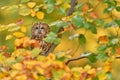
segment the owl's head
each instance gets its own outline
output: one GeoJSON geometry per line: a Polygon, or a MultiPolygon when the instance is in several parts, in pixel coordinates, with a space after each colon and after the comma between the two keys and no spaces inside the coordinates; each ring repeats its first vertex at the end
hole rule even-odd
{"type": "Polygon", "coordinates": [[[50,30],[49,26],[48,25],[48,24],[40,22],[38,22],[34,24],[32,28],[32,36],[37,37],[45,37],[50,30]]]}

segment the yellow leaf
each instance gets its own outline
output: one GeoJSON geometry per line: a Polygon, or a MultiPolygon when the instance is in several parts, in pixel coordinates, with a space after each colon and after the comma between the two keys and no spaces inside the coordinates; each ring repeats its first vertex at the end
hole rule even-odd
{"type": "Polygon", "coordinates": [[[16,80],[27,80],[27,76],[23,74],[19,76],[16,76],[16,80]]]}
{"type": "Polygon", "coordinates": [[[12,71],[10,75],[10,77],[14,77],[20,72],[16,71],[12,71]]]}
{"type": "Polygon", "coordinates": [[[107,76],[106,77],[106,73],[103,73],[102,71],[102,73],[98,75],[99,80],[106,80],[107,76]]]}
{"type": "Polygon", "coordinates": [[[87,65],[84,67],[85,71],[89,71],[91,68],[91,66],[89,65],[87,65]]]}
{"type": "Polygon", "coordinates": [[[62,3],[64,1],[60,0],[56,0],[56,4],[58,5],[62,3]]]}
{"type": "Polygon", "coordinates": [[[27,5],[29,8],[33,8],[36,4],[35,2],[28,2],[27,5]]]}
{"type": "Polygon", "coordinates": [[[21,26],[21,32],[25,33],[26,31],[26,27],[25,26],[21,26]]]}
{"type": "Polygon", "coordinates": [[[37,73],[33,72],[32,73],[32,74],[35,80],[39,79],[38,78],[38,77],[37,73]]]}
{"type": "Polygon", "coordinates": [[[44,70],[39,67],[36,67],[36,69],[40,74],[44,74],[44,70]]]}
{"type": "Polygon", "coordinates": [[[17,63],[13,65],[13,68],[18,70],[22,70],[22,64],[21,63],[17,63]]]}
{"type": "Polygon", "coordinates": [[[19,32],[14,32],[13,35],[18,38],[24,37],[25,35],[23,33],[19,32]]]}
{"type": "Polygon", "coordinates": [[[65,2],[63,6],[66,8],[70,8],[71,7],[70,4],[66,3],[65,2]]]}
{"type": "Polygon", "coordinates": [[[8,40],[12,38],[14,36],[10,35],[7,35],[5,40],[8,40]]]}
{"type": "Polygon", "coordinates": [[[95,74],[96,72],[96,70],[94,69],[90,69],[88,72],[88,74],[95,74]]]}
{"type": "Polygon", "coordinates": [[[36,13],[37,18],[39,19],[43,19],[44,17],[44,13],[39,11],[39,12],[36,13]]]}
{"type": "Polygon", "coordinates": [[[33,18],[36,14],[35,10],[31,9],[30,12],[31,10],[31,15],[33,18]]]}
{"type": "Polygon", "coordinates": [[[5,6],[1,7],[1,10],[7,9],[8,7],[9,6],[5,6]]]}
{"type": "Polygon", "coordinates": [[[14,43],[16,45],[14,46],[19,46],[23,43],[23,39],[16,39],[14,43]]]}

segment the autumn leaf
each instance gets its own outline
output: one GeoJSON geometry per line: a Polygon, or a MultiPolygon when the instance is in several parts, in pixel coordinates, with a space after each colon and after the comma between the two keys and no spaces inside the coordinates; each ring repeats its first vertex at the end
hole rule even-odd
{"type": "Polygon", "coordinates": [[[35,7],[36,3],[37,2],[28,2],[27,5],[30,9],[31,8],[35,7]]]}
{"type": "Polygon", "coordinates": [[[16,47],[21,46],[22,42],[23,44],[23,39],[16,39],[14,42],[15,46],[18,46],[16,47]]]}
{"type": "Polygon", "coordinates": [[[63,4],[64,8],[70,8],[70,4],[66,3],[63,4]]]}
{"type": "Polygon", "coordinates": [[[40,11],[36,13],[37,18],[39,19],[43,19],[44,17],[44,12],[40,12],[40,11]]]}
{"type": "Polygon", "coordinates": [[[22,70],[22,64],[20,63],[15,63],[17,64],[13,64],[12,67],[17,70],[22,70]]]}
{"type": "Polygon", "coordinates": [[[18,19],[16,22],[16,24],[20,25],[21,24],[25,21],[22,19],[18,19]]]}
{"type": "Polygon", "coordinates": [[[31,9],[30,12],[31,10],[31,14],[29,14],[33,17],[37,15],[36,14],[35,10],[31,9]]]}
{"type": "Polygon", "coordinates": [[[116,47],[115,50],[116,53],[119,54],[120,54],[120,47],[116,47]]]}
{"type": "Polygon", "coordinates": [[[94,12],[90,12],[90,14],[89,14],[91,18],[92,18],[96,19],[97,17],[96,13],[94,12]]]}
{"type": "Polygon", "coordinates": [[[38,67],[36,67],[36,71],[37,70],[39,74],[44,74],[44,70],[42,68],[38,67]]]}
{"type": "Polygon", "coordinates": [[[41,47],[39,42],[35,40],[30,40],[30,46],[33,48],[40,48],[41,47]]]}
{"type": "Polygon", "coordinates": [[[13,35],[14,36],[18,38],[24,37],[25,35],[23,33],[19,32],[14,32],[13,35]]]}
{"type": "Polygon", "coordinates": [[[107,35],[102,35],[104,36],[100,36],[98,40],[99,43],[102,44],[107,44],[109,40],[107,35]]]}
{"type": "Polygon", "coordinates": [[[83,11],[85,12],[89,10],[89,8],[88,4],[85,4],[83,7],[83,11]]]}
{"type": "Polygon", "coordinates": [[[8,49],[8,47],[6,46],[0,46],[0,52],[1,52],[8,49]]]}
{"type": "Polygon", "coordinates": [[[26,31],[26,27],[25,26],[21,26],[21,32],[25,33],[26,31]]]}

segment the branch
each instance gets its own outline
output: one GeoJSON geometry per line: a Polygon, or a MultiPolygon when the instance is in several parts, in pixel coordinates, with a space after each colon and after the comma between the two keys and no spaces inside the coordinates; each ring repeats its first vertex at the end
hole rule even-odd
{"type": "Polygon", "coordinates": [[[72,61],[80,60],[81,59],[88,58],[89,55],[91,55],[91,53],[87,53],[85,54],[81,54],[81,56],[77,58],[73,58],[68,60],[65,64],[67,65],[72,61]]]}
{"type": "MultiPolygon", "coordinates": [[[[73,15],[71,14],[74,12],[76,4],[77,4],[77,0],[71,0],[70,5],[71,6],[67,13],[67,16],[73,15]]],[[[52,45],[51,47],[46,54],[47,56],[51,51],[52,53],[57,45],[53,44],[52,45]]],[[[62,32],[63,31],[63,27],[61,27],[58,31],[58,33],[62,32]]],[[[58,37],[61,37],[61,35],[58,35],[58,37]]]]}
{"type": "Polygon", "coordinates": [[[114,58],[119,59],[120,59],[120,56],[118,56],[114,58]]]}
{"type": "Polygon", "coordinates": [[[78,1],[76,0],[71,0],[70,5],[71,6],[67,13],[67,17],[68,16],[72,15],[75,10],[75,6],[77,5],[78,1]]]}
{"type": "Polygon", "coordinates": [[[68,65],[71,61],[81,60],[79,59],[88,58],[84,56],[82,57],[74,58],[69,60],[64,64],[68,65]]]}

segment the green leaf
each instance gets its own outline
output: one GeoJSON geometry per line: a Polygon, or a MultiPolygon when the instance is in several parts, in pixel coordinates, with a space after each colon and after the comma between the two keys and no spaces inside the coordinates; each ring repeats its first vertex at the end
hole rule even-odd
{"type": "Polygon", "coordinates": [[[86,43],[86,39],[84,35],[82,34],[80,34],[78,38],[79,38],[79,42],[82,46],[83,45],[86,43]]]}
{"type": "Polygon", "coordinates": [[[84,5],[84,3],[82,2],[78,4],[74,7],[78,10],[82,9],[82,8],[84,5]]]}
{"type": "Polygon", "coordinates": [[[112,80],[112,76],[111,72],[107,72],[107,79],[105,80],[112,80]]]}
{"type": "Polygon", "coordinates": [[[50,32],[45,39],[46,42],[52,43],[56,44],[56,45],[60,43],[60,39],[58,37],[57,39],[57,34],[53,32],[50,32]]]}
{"type": "Polygon", "coordinates": [[[21,3],[25,3],[31,0],[21,0],[21,3]]]}
{"type": "Polygon", "coordinates": [[[66,9],[61,7],[57,10],[58,14],[64,14],[65,15],[66,10],[65,12],[66,9]]]}
{"type": "Polygon", "coordinates": [[[35,47],[32,51],[32,55],[35,57],[36,57],[40,54],[41,50],[42,49],[36,48],[35,47]]]}
{"type": "Polygon", "coordinates": [[[77,27],[79,28],[83,26],[84,18],[81,17],[76,15],[77,16],[74,16],[72,20],[73,20],[73,24],[77,27]]]}
{"type": "Polygon", "coordinates": [[[106,45],[102,45],[98,47],[98,51],[104,51],[108,48],[107,47],[106,45]]]}
{"type": "Polygon", "coordinates": [[[115,24],[112,22],[108,22],[110,23],[106,23],[104,26],[104,28],[107,28],[113,26],[115,24]]]}
{"type": "Polygon", "coordinates": [[[103,26],[104,25],[104,21],[101,19],[96,19],[95,22],[96,25],[99,26],[103,26]]]}
{"type": "Polygon", "coordinates": [[[116,53],[115,52],[115,47],[113,46],[112,45],[111,50],[112,54],[116,53]]]}
{"type": "Polygon", "coordinates": [[[48,4],[52,4],[52,5],[56,3],[56,0],[44,0],[44,2],[48,4]]]}
{"type": "Polygon", "coordinates": [[[108,12],[109,14],[112,9],[113,8],[106,8],[105,10],[104,8],[104,13],[108,14],[108,12]]]}
{"type": "Polygon", "coordinates": [[[118,44],[119,40],[118,38],[115,38],[110,41],[113,45],[118,44]]]}
{"type": "Polygon", "coordinates": [[[91,25],[90,29],[92,33],[97,34],[97,30],[95,26],[93,25],[91,25]]]}
{"type": "Polygon", "coordinates": [[[88,58],[91,62],[96,62],[97,61],[96,54],[93,53],[89,55],[88,58]]]}
{"type": "Polygon", "coordinates": [[[108,53],[100,53],[95,57],[98,59],[102,60],[103,62],[107,60],[109,57],[107,54],[108,53]]]}
{"type": "Polygon", "coordinates": [[[100,80],[98,79],[100,78],[97,77],[93,78],[93,80],[100,80]]]}
{"type": "Polygon", "coordinates": [[[89,22],[84,22],[84,27],[85,29],[89,29],[91,25],[89,22]]]}
{"type": "Polygon", "coordinates": [[[60,77],[66,72],[63,70],[55,71],[57,70],[52,70],[53,80],[60,80],[60,77]]]}
{"type": "Polygon", "coordinates": [[[120,6],[118,6],[117,5],[116,10],[120,12],[120,6]]]}
{"type": "Polygon", "coordinates": [[[48,4],[47,7],[47,13],[52,13],[54,9],[54,5],[50,4],[48,4]]]}
{"type": "Polygon", "coordinates": [[[26,16],[30,14],[31,13],[29,8],[26,6],[22,5],[19,11],[19,14],[23,16],[26,16]]]}
{"type": "Polygon", "coordinates": [[[117,20],[114,20],[117,25],[120,26],[120,19],[115,19],[117,20]]]}
{"type": "Polygon", "coordinates": [[[22,56],[18,56],[16,60],[17,62],[21,62],[23,58],[22,56]]]}

